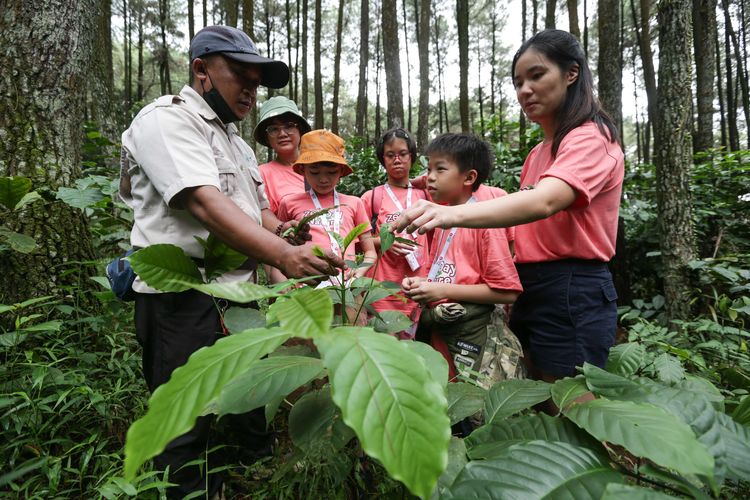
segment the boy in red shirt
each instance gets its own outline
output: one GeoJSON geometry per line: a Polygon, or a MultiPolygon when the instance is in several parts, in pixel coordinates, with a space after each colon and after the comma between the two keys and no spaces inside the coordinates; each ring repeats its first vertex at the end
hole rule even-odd
{"type": "MultiPolygon", "coordinates": [[[[447,358],[449,366],[449,377],[452,381],[461,372],[468,374],[478,371],[487,337],[487,329],[495,303],[513,303],[522,290],[509,248],[505,230],[492,228],[478,229],[455,228],[436,230],[432,240],[430,266],[427,277],[405,278],[402,283],[403,292],[408,297],[425,305],[420,320],[416,339],[428,341],[447,358]]],[[[429,161],[427,179],[427,191],[436,202],[452,205],[470,204],[477,201],[473,193],[488,176],[493,161],[490,146],[479,138],[469,134],[443,134],[429,144],[426,151],[429,161]]]]}
{"type": "MultiPolygon", "coordinates": [[[[303,175],[310,187],[309,191],[287,195],[280,201],[278,217],[281,221],[299,220],[312,213],[328,207],[338,207],[314,219],[310,224],[310,232],[312,239],[306,245],[316,245],[324,250],[331,250],[339,256],[345,251],[346,259],[355,260],[354,243],[358,241],[366,262],[374,263],[377,256],[369,231],[364,232],[345,249],[339,248],[338,242],[330,235],[329,230],[344,237],[356,226],[363,223],[369,223],[362,200],[354,196],[338,193],[335,188],[340,178],[353,173],[344,156],[344,143],[343,139],[327,130],[314,130],[302,136],[300,144],[300,155],[294,166],[295,172],[303,175]]],[[[366,267],[346,270],[345,279],[360,277],[366,273],[366,267]]]]}

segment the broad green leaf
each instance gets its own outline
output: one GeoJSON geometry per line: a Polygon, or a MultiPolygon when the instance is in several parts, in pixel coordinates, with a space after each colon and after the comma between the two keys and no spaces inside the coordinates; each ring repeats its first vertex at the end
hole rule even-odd
{"type": "Polygon", "coordinates": [[[500,456],[491,460],[470,461],[458,475],[449,490],[453,498],[500,499],[552,499],[567,498],[579,500],[590,499],[599,499],[607,484],[615,482],[623,482],[623,477],[609,466],[607,455],[599,453],[567,443],[552,441],[532,441],[511,446],[500,456]]]}
{"type": "Polygon", "coordinates": [[[0,226],[0,241],[4,239],[14,251],[21,253],[29,253],[36,248],[36,241],[30,236],[12,231],[3,226],[0,226]]]}
{"type": "Polygon", "coordinates": [[[380,226],[379,236],[380,238],[380,251],[381,255],[388,251],[392,246],[395,240],[395,234],[391,230],[389,224],[384,224],[380,226]]]}
{"type": "Polygon", "coordinates": [[[609,372],[625,376],[634,374],[640,367],[645,354],[645,349],[642,344],[634,342],[615,345],[610,350],[605,369],[609,372]]]}
{"type": "Polygon", "coordinates": [[[583,369],[586,383],[590,390],[596,394],[612,399],[624,398],[622,399],[640,398],[645,397],[648,391],[634,381],[616,374],[608,372],[588,363],[584,363],[583,369]]]}
{"type": "Polygon", "coordinates": [[[675,388],[701,394],[713,405],[716,410],[723,412],[724,410],[724,397],[719,389],[707,379],[692,375],[687,375],[685,379],[680,381],[674,385],[675,388]]]}
{"type": "Polygon", "coordinates": [[[485,402],[485,423],[491,423],[505,418],[528,408],[538,403],[549,399],[551,384],[525,379],[512,379],[498,382],[488,392],[485,402]]]}
{"type": "Polygon", "coordinates": [[[176,369],[168,382],[158,387],[151,396],[147,413],[131,425],[126,436],[124,474],[127,480],[133,480],[139,467],[148,459],[160,453],[171,440],[189,430],[208,403],[220,394],[226,383],[248,370],[252,363],[272,351],[290,337],[289,333],[280,329],[258,329],[222,338],[212,346],[200,349],[190,356],[186,364],[176,369]]]}
{"type": "Polygon", "coordinates": [[[275,401],[280,397],[286,396],[299,387],[323,375],[324,369],[321,361],[315,358],[300,356],[276,356],[266,358],[254,363],[248,371],[237,377],[226,385],[219,395],[215,403],[210,404],[219,415],[245,413],[275,401]]]}
{"type": "Polygon", "coordinates": [[[444,386],[448,385],[448,365],[446,360],[441,354],[426,343],[414,341],[404,341],[403,343],[408,349],[422,357],[434,380],[444,386]]]}
{"type": "Polygon", "coordinates": [[[636,456],[647,458],[658,464],[686,474],[699,474],[713,478],[714,459],[703,444],[699,443],[691,429],[676,417],[664,410],[651,404],[626,401],[611,401],[599,399],[570,406],[565,412],[566,416],[579,426],[600,440],[623,446],[636,456]]]}
{"type": "Polygon", "coordinates": [[[451,486],[459,473],[468,462],[466,454],[466,447],[463,439],[452,436],[450,440],[448,454],[448,464],[445,471],[441,475],[438,480],[438,491],[447,489],[451,486]]]}
{"type": "Polygon", "coordinates": [[[750,426],[750,396],[747,396],[742,399],[740,403],[734,410],[731,415],[734,420],[738,423],[744,426],[750,426]]]}
{"type": "Polygon", "coordinates": [[[339,410],[333,402],[329,386],[323,389],[305,394],[295,403],[289,415],[289,435],[295,445],[302,450],[309,451],[325,445],[332,446],[334,452],[339,450],[354,437],[354,432],[341,421],[341,415],[339,410]]]}
{"type": "Polygon", "coordinates": [[[645,488],[639,486],[624,484],[610,483],[606,488],[600,500],[674,500],[675,497],[667,495],[653,489],[645,488]]]}
{"type": "Polygon", "coordinates": [[[229,247],[218,239],[211,233],[206,241],[196,236],[196,238],[204,248],[204,255],[205,271],[207,280],[211,280],[216,277],[239,268],[247,259],[247,256],[229,247]]]}
{"type": "Polygon", "coordinates": [[[41,199],[41,195],[35,191],[32,191],[25,194],[16,204],[12,210],[17,211],[24,207],[24,206],[41,199]]]}
{"type": "Polygon", "coordinates": [[[449,419],[446,414],[447,402],[441,384],[432,378],[422,358],[391,336],[380,334],[366,328],[342,327],[314,339],[329,373],[334,402],[341,408],[345,423],[355,431],[365,452],[381,462],[391,477],[403,482],[413,494],[424,497],[429,495],[447,464],[447,452],[450,435],[449,419]]]}
{"type": "Polygon", "coordinates": [[[371,229],[369,221],[358,225],[353,228],[346,236],[343,241],[342,249],[346,249],[352,242],[362,234],[371,229]]]}
{"type": "Polygon", "coordinates": [[[739,424],[726,414],[718,413],[718,419],[720,427],[720,431],[726,446],[727,477],[735,480],[750,481],[750,428],[739,424]]]}
{"type": "Polygon", "coordinates": [[[327,231],[328,235],[338,244],[342,256],[346,248],[344,245],[344,238],[340,235],[339,234],[332,231],[327,231]]]}
{"type": "Polygon", "coordinates": [[[680,362],[677,358],[667,353],[663,353],[655,358],[654,363],[654,367],[660,381],[669,384],[675,383],[683,379],[685,375],[685,371],[680,362]]]}
{"type": "Polygon", "coordinates": [[[31,189],[32,184],[31,180],[25,177],[0,177],[0,204],[4,205],[8,210],[12,210],[31,189]]]}
{"type": "Polygon", "coordinates": [[[170,244],[157,244],[139,250],[127,257],[137,275],[149,286],[167,292],[181,292],[190,288],[183,283],[201,284],[203,280],[197,265],[187,256],[181,248],[170,244]]]}
{"type": "Polygon", "coordinates": [[[231,307],[225,311],[223,318],[224,324],[229,332],[234,333],[249,329],[262,328],[266,326],[266,320],[264,315],[259,311],[255,309],[246,307],[231,307]]]}
{"type": "Polygon", "coordinates": [[[248,282],[242,282],[236,281],[234,282],[210,283],[209,284],[180,282],[186,286],[202,292],[213,297],[225,299],[237,303],[247,303],[262,299],[281,296],[281,294],[275,290],[264,286],[248,282]]]}
{"type": "Polygon", "coordinates": [[[93,188],[79,189],[64,187],[60,187],[56,193],[56,197],[68,205],[82,210],[91,207],[95,205],[105,197],[99,188],[93,188]]]}
{"type": "MultiPolygon", "coordinates": [[[[452,425],[470,416],[475,414],[483,409],[485,397],[488,392],[482,388],[470,383],[460,382],[447,384],[446,390],[448,402],[448,415],[452,425]]],[[[443,362],[446,366],[445,380],[447,381],[447,364],[443,358],[443,362]]]]}
{"type": "Polygon", "coordinates": [[[9,333],[0,334],[0,347],[11,347],[19,344],[25,340],[28,336],[28,334],[18,331],[8,332],[9,333]]]}
{"type": "Polygon", "coordinates": [[[275,320],[279,321],[282,327],[296,336],[306,338],[314,338],[329,331],[333,317],[332,302],[328,293],[325,289],[315,289],[307,287],[292,292],[283,300],[278,300],[269,307],[269,312],[275,320]]]}
{"type": "Polygon", "coordinates": [[[63,325],[63,321],[59,320],[53,320],[25,327],[20,330],[27,331],[60,331],[63,325]]]}
{"type": "Polygon", "coordinates": [[[590,392],[583,375],[579,375],[572,378],[566,378],[555,381],[551,389],[551,394],[553,401],[558,408],[562,410],[578,398],[590,392]]]}
{"type": "Polygon", "coordinates": [[[394,333],[405,330],[413,325],[413,323],[403,312],[394,310],[387,310],[383,311],[380,311],[377,316],[373,317],[368,324],[376,331],[384,333],[394,333]]]}
{"type": "Polygon", "coordinates": [[[554,417],[541,413],[527,415],[523,415],[488,424],[478,428],[465,440],[470,458],[475,459],[490,459],[500,456],[509,447],[519,443],[538,440],[563,442],[593,450],[599,453],[604,453],[601,443],[579,428],[566,418],[554,417]]]}
{"type": "Polygon", "coordinates": [[[693,483],[700,484],[695,480],[695,476],[686,477],[682,475],[673,472],[665,468],[660,467],[648,462],[643,462],[639,468],[639,472],[645,477],[667,484],[674,488],[676,491],[681,492],[686,496],[698,500],[709,500],[713,498],[693,483]]]}

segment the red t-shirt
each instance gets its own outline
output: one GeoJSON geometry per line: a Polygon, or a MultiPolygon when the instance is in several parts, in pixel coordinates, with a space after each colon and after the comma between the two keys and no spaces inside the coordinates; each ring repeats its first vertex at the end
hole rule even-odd
{"type": "MultiPolygon", "coordinates": [[[[370,268],[367,275],[379,281],[389,281],[400,284],[403,278],[416,276],[425,277],[429,269],[429,247],[427,234],[417,234],[415,240],[419,245],[415,254],[421,266],[416,271],[412,270],[405,256],[389,251],[381,256],[377,265],[370,268]]],[[[361,197],[369,221],[373,218],[372,212],[381,196],[377,222],[379,229],[384,223],[392,224],[397,220],[401,212],[399,208],[387,193],[383,185],[377,188],[366,192],[361,197]],[[373,196],[377,196],[377,200],[373,203],[373,196]]],[[[389,297],[372,303],[375,311],[398,310],[411,317],[412,312],[418,307],[417,303],[411,300],[404,302],[396,297],[389,297]]],[[[391,186],[391,189],[403,208],[407,208],[407,198],[408,188],[391,186]]],[[[429,199],[425,190],[413,188],[411,196],[411,205],[422,199],[429,199]]],[[[398,236],[406,237],[405,233],[399,233],[398,236]]]]}
{"type": "Polygon", "coordinates": [[[624,171],[624,157],[620,144],[610,142],[599,130],[595,123],[589,122],[568,133],[561,142],[556,158],[552,158],[551,143],[541,143],[530,152],[524,164],[521,177],[521,189],[532,186],[545,177],[560,178],[576,191],[577,197],[571,206],[550,217],[516,227],[515,249],[517,263],[527,263],[560,260],[570,258],[609,261],[615,252],[618,216],[624,171]]]}
{"type": "Polygon", "coordinates": [[[292,166],[284,165],[276,161],[272,161],[259,166],[260,171],[265,187],[265,192],[270,204],[270,211],[278,215],[278,211],[281,199],[289,194],[302,193],[305,191],[304,184],[304,177],[294,172],[292,166]]]}
{"type": "MultiPolygon", "coordinates": [[[[325,250],[331,250],[332,246],[328,231],[334,230],[334,217],[340,217],[338,234],[344,237],[356,226],[362,223],[369,223],[362,200],[354,196],[338,193],[340,206],[339,210],[334,210],[310,222],[310,232],[312,239],[305,245],[316,245],[325,250]]],[[[310,196],[307,192],[288,195],[282,198],[277,216],[281,221],[298,220],[317,210],[310,196]]],[[[320,207],[325,208],[334,206],[334,196],[331,194],[319,196],[320,207]]],[[[346,258],[353,260],[355,256],[354,243],[359,239],[355,239],[347,249],[346,258]]]]}
{"type": "MultiPolygon", "coordinates": [[[[504,228],[484,228],[478,229],[458,228],[446,253],[445,260],[434,281],[462,285],[487,284],[491,289],[522,292],[522,287],[509,248],[504,228]]],[[[451,229],[436,229],[432,239],[431,254],[431,262],[435,262],[441,254],[451,229]]],[[[446,301],[442,300],[430,305],[446,301]]]]}

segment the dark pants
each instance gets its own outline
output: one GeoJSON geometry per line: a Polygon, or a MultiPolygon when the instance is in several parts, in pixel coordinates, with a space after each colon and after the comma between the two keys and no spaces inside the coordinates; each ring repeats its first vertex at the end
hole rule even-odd
{"type": "MultiPolygon", "coordinates": [[[[143,349],[143,372],[148,388],[152,393],[160,385],[168,381],[173,370],[186,363],[191,354],[202,347],[211,345],[222,335],[219,314],[211,297],[193,290],[179,293],[137,294],[135,301],[135,324],[137,338],[143,349]]],[[[221,477],[215,474],[205,477],[205,472],[223,464],[228,457],[227,450],[222,450],[215,454],[223,459],[205,455],[207,450],[220,443],[214,443],[210,432],[214,418],[209,415],[198,419],[193,429],[169,443],[164,452],[154,459],[155,470],[164,470],[169,466],[169,481],[178,485],[167,491],[169,498],[181,498],[194,491],[207,490],[209,498],[219,491],[222,481],[221,477]],[[199,459],[207,460],[203,466],[193,465],[181,468],[185,463],[199,459]]],[[[265,420],[262,409],[247,414],[222,417],[221,422],[228,428],[241,426],[243,440],[250,441],[242,444],[244,449],[254,450],[270,446],[270,437],[265,431],[265,420]]]]}
{"type": "Polygon", "coordinates": [[[617,319],[616,293],[610,272],[604,262],[569,259],[560,261],[516,265],[524,291],[513,305],[509,325],[519,339],[530,356],[533,366],[547,375],[562,377],[575,375],[577,366],[582,366],[584,361],[604,368],[610,347],[614,342],[617,319]]]}

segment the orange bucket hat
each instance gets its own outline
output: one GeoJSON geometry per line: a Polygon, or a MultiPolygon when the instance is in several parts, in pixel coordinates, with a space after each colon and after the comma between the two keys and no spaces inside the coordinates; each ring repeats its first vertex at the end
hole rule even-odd
{"type": "Polygon", "coordinates": [[[353,172],[351,168],[347,163],[345,156],[345,144],[343,139],[337,135],[327,130],[321,129],[308,132],[301,137],[299,149],[300,153],[299,157],[293,167],[294,171],[299,174],[302,174],[304,165],[322,162],[327,162],[336,164],[342,166],[342,176],[347,176],[353,172]]]}

